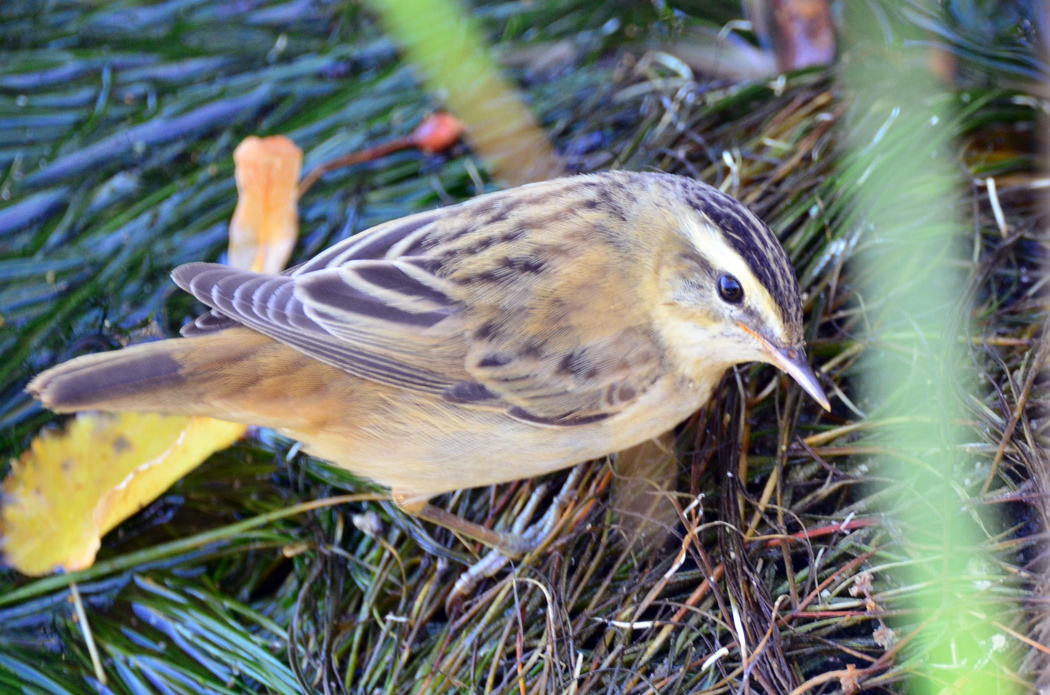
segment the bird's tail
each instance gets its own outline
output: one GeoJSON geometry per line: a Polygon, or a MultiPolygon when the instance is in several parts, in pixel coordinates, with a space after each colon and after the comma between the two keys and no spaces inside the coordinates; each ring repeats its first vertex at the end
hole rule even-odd
{"type": "Polygon", "coordinates": [[[180,373],[182,365],[177,355],[176,340],[141,345],[118,351],[82,356],[48,370],[31,381],[26,390],[41,401],[45,406],[57,412],[68,412],[91,409],[106,410],[152,409],[136,407],[151,404],[156,392],[176,388],[185,379],[180,373]]]}
{"type": "Polygon", "coordinates": [[[31,381],[26,390],[50,409],[60,413],[86,410],[155,412],[184,415],[212,415],[230,419],[232,400],[259,377],[257,360],[251,359],[272,347],[284,347],[248,329],[234,329],[196,338],[180,338],[138,345],[116,351],[79,357],[44,372],[31,381]]]}
{"type": "Polygon", "coordinates": [[[90,410],[156,412],[165,414],[206,416],[243,424],[278,428],[306,441],[320,431],[344,428],[375,408],[376,398],[354,377],[248,328],[235,327],[195,337],[179,338],[135,346],[112,352],[80,357],[41,373],[28,386],[26,390],[55,412],[90,410]]]}

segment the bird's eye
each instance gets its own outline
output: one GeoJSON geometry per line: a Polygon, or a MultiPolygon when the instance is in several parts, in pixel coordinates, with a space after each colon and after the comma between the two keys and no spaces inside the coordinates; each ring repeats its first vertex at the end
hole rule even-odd
{"type": "Polygon", "coordinates": [[[719,296],[725,301],[732,304],[739,304],[743,301],[744,295],[744,291],[737,278],[730,274],[723,274],[718,279],[717,284],[719,296]]]}

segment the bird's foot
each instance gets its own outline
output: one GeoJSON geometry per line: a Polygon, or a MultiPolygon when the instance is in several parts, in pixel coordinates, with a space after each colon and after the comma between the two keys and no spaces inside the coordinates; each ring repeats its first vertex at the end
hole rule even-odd
{"type": "Polygon", "coordinates": [[[510,531],[501,533],[505,542],[496,546],[460,576],[446,600],[446,607],[450,612],[468,596],[472,594],[482,580],[493,576],[505,567],[514,559],[522,557],[540,548],[551,536],[568,505],[575,499],[577,486],[581,473],[581,467],[576,467],[572,471],[542,518],[530,526],[536,510],[546,493],[546,485],[540,486],[533,492],[521,513],[517,517],[510,531]]]}

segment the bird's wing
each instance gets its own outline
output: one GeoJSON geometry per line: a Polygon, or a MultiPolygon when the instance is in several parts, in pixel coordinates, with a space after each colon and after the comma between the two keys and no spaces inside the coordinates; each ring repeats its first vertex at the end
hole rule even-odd
{"type": "Polygon", "coordinates": [[[276,276],[256,274],[213,264],[188,264],[172,273],[176,283],[213,308],[192,332],[218,330],[232,322],[241,323],[348,373],[394,386],[439,394],[447,401],[474,408],[501,410],[520,420],[547,425],[583,424],[610,416],[641,395],[662,374],[662,352],[631,280],[620,276],[628,270],[600,229],[593,206],[581,205],[570,188],[554,182],[482,197],[468,203],[386,223],[337,245],[287,273],[276,276]],[[546,225],[538,230],[531,202],[542,202],[546,225]]]}
{"type": "MultiPolygon", "coordinates": [[[[422,237],[433,231],[434,222],[456,209],[452,207],[418,214],[386,222],[334,245],[307,261],[281,272],[279,277],[290,277],[332,268],[353,260],[373,260],[380,259],[389,254],[394,245],[408,238],[422,237]]],[[[185,337],[195,337],[229,328],[243,322],[214,309],[203,314],[182,328],[180,332],[185,337]]],[[[191,263],[176,269],[172,277],[181,288],[189,292],[188,285],[192,274],[207,264],[191,263]]],[[[202,298],[198,299],[211,306],[211,302],[202,298]]]]}
{"type": "Polygon", "coordinates": [[[192,263],[178,267],[171,275],[177,284],[213,309],[182,331],[187,338],[239,325],[247,326],[323,362],[360,377],[400,387],[439,393],[468,376],[463,367],[466,350],[457,316],[458,303],[441,291],[442,281],[427,270],[427,258],[390,253],[392,246],[432,231],[433,222],[443,216],[441,210],[391,221],[333,246],[311,260],[279,275],[260,274],[211,263],[192,263]]]}
{"type": "Polygon", "coordinates": [[[651,308],[641,299],[633,271],[592,225],[581,225],[578,238],[540,246],[530,253],[512,252],[509,263],[518,275],[517,282],[491,282],[483,273],[472,276],[482,285],[474,293],[477,298],[463,311],[468,333],[467,369],[473,380],[455,386],[445,397],[480,402],[493,395],[517,419],[545,425],[585,424],[605,419],[642,395],[664,374],[664,351],[651,325],[651,308]],[[529,278],[531,272],[543,277],[529,278]]]}

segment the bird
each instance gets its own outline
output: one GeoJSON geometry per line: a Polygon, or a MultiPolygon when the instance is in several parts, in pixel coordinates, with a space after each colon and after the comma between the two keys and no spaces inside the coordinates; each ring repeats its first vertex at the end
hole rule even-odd
{"type": "Polygon", "coordinates": [[[533,477],[627,449],[670,430],[705,404],[728,368],[745,362],[769,362],[787,373],[826,410],[830,404],[806,358],[800,292],[791,262],[773,231],[742,203],[706,183],[670,173],[612,171],[566,177],[481,195],[465,202],[392,220],[350,237],[281,274],[258,273],[213,263],[188,263],[173,270],[173,282],[210,308],[172,338],[73,359],[39,374],[26,389],[52,411],[140,411],[203,416],[274,429],[304,444],[308,452],[389,488],[396,504],[409,513],[452,529],[516,556],[526,551],[522,539],[482,527],[429,504],[434,495],[533,477]]]}

